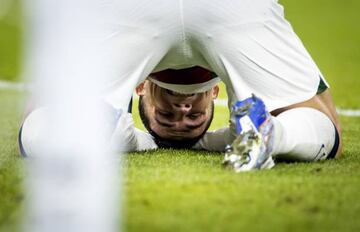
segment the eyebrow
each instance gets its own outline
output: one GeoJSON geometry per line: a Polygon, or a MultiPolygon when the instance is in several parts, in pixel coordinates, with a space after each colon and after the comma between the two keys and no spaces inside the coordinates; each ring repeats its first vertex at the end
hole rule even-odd
{"type": "MultiPolygon", "coordinates": [[[[205,119],[204,121],[203,121],[200,123],[193,125],[186,125],[187,128],[193,130],[198,128],[202,126],[206,121],[205,119]]],[[[159,125],[170,128],[170,127],[174,126],[172,124],[164,122],[162,122],[155,117],[155,120],[159,125]]]]}

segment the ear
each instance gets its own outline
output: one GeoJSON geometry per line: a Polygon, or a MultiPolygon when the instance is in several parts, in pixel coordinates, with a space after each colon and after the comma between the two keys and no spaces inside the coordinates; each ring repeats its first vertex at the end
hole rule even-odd
{"type": "Polygon", "coordinates": [[[139,96],[144,96],[145,94],[145,81],[141,83],[136,87],[135,91],[136,89],[136,94],[139,96]]]}
{"type": "Polygon", "coordinates": [[[213,87],[212,92],[212,98],[215,99],[218,97],[219,91],[219,86],[217,85],[213,87]]]}

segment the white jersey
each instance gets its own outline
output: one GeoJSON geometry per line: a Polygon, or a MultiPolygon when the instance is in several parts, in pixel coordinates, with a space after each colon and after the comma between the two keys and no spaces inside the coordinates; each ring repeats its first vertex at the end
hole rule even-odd
{"type": "MultiPolygon", "coordinates": [[[[195,66],[203,67],[216,73],[226,85],[230,107],[237,101],[246,99],[253,93],[262,99],[270,111],[308,100],[315,95],[322,75],[300,40],[294,32],[291,26],[284,17],[283,7],[275,0],[225,0],[221,1],[213,0],[139,0],[125,1],[107,0],[98,9],[105,12],[106,17],[100,21],[108,32],[98,37],[103,41],[99,46],[103,59],[108,60],[108,69],[112,71],[112,80],[105,92],[105,100],[115,108],[126,110],[134,89],[152,73],[168,69],[182,69],[195,66]]],[[[173,85],[169,84],[163,87],[172,89],[173,85]]],[[[195,90],[183,88],[182,92],[195,90]]]]}
{"type": "Polygon", "coordinates": [[[276,0],[225,0],[221,1],[209,0],[170,0],[166,1],[160,0],[149,1],[145,0],[122,1],[108,0],[99,8],[106,12],[107,18],[101,20],[108,33],[102,36],[104,41],[99,50],[104,52],[104,59],[109,58],[108,68],[112,70],[113,80],[106,92],[106,100],[116,108],[126,109],[132,93],[136,86],[151,73],[171,68],[179,69],[197,66],[206,68],[214,72],[223,80],[227,87],[230,104],[248,97],[253,93],[262,98],[270,111],[279,108],[307,100],[314,96],[321,77],[321,73],[288,22],[284,17],[282,6],[278,4],[276,0]]]}

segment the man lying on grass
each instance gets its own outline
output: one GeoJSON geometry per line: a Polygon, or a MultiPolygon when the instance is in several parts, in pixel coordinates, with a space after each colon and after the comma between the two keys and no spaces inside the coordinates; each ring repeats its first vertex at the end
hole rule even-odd
{"type": "MultiPolygon", "coordinates": [[[[207,131],[214,116],[214,101],[217,97],[219,92],[218,84],[220,80],[215,74],[203,68],[196,67],[174,70],[170,69],[151,74],[146,81],[137,86],[136,91],[140,98],[138,107],[141,119],[149,134],[135,128],[131,113],[121,113],[112,137],[111,142],[116,149],[123,152],[137,151],[160,148],[175,148],[202,149],[212,151],[226,151],[224,163],[239,171],[268,168],[273,167],[273,158],[297,161],[314,161],[334,158],[340,156],[341,146],[341,141],[339,121],[329,90],[323,79],[319,79],[317,94],[306,101],[267,112],[264,103],[268,99],[260,99],[254,96],[234,105],[229,101],[231,116],[229,126],[215,131],[207,131]],[[258,159],[266,159],[258,163],[258,159]],[[119,141],[127,141],[120,144],[119,141]]],[[[31,145],[21,143],[28,138],[23,138],[24,133],[20,136],[20,146],[24,154],[31,149],[31,145]]],[[[26,120],[24,125],[31,125],[30,120],[26,120]]]]}
{"type": "MultiPolygon", "coordinates": [[[[193,148],[226,151],[225,164],[239,171],[273,167],[273,158],[284,158],[302,161],[322,160],[339,156],[341,135],[338,119],[325,79],[289,23],[285,18],[283,6],[274,0],[248,1],[229,0],[219,5],[216,1],[186,1],[186,8],[181,4],[174,4],[170,1],[158,1],[158,7],[150,8],[141,1],[119,1],[110,2],[104,10],[109,10],[106,20],[100,20],[108,30],[98,38],[102,41],[99,57],[105,60],[107,73],[103,78],[108,80],[104,89],[104,99],[114,110],[114,114],[119,116],[111,141],[112,145],[123,144],[128,151],[147,149],[156,147],[193,148]],[[206,132],[212,117],[213,100],[217,95],[218,89],[215,84],[217,80],[210,71],[216,73],[225,84],[229,100],[230,122],[229,127],[212,132],[206,132]],[[140,110],[144,124],[149,131],[150,137],[136,130],[131,124],[125,111],[135,87],[141,97],[140,110]],[[150,75],[146,82],[142,82],[150,75]]],[[[22,147],[26,149],[37,143],[33,141],[22,147]]],[[[30,120],[26,120],[23,129],[25,133],[30,120]]]]}
{"type": "MultiPolygon", "coordinates": [[[[229,126],[215,131],[207,131],[213,118],[214,100],[218,96],[219,88],[216,84],[220,81],[214,74],[207,70],[199,67],[187,68],[189,69],[174,70],[170,69],[154,73],[144,82],[137,87],[136,91],[140,98],[138,106],[141,120],[151,136],[137,131],[132,133],[128,127],[118,127],[118,134],[126,134],[128,143],[122,149],[128,151],[152,149],[159,147],[166,148],[184,148],[203,149],[213,151],[225,151],[226,146],[233,143],[233,147],[228,147],[227,156],[225,162],[238,163],[235,156],[231,156],[232,153],[239,153],[247,154],[245,160],[253,150],[262,149],[269,153],[272,158],[299,161],[314,161],[333,158],[340,156],[340,129],[338,117],[328,88],[323,79],[319,79],[318,93],[309,100],[282,108],[276,109],[270,112],[271,116],[263,112],[265,118],[259,130],[263,132],[266,142],[255,147],[251,145],[241,143],[242,137],[251,135],[239,136],[239,128],[242,114],[252,114],[248,107],[257,107],[262,101],[255,97],[246,100],[242,103],[248,112],[237,112],[233,109],[229,126]]],[[[131,116],[129,113],[128,120],[127,126],[131,124],[131,116]]],[[[248,126],[244,121],[243,128],[248,126]]],[[[270,161],[268,167],[273,166],[270,161]]],[[[244,107],[238,104],[237,108],[244,107]]],[[[255,109],[259,112],[263,109],[255,109]]]]}

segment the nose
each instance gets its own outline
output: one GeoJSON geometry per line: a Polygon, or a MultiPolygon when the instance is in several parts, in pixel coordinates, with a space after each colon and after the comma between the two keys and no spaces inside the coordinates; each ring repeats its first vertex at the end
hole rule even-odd
{"type": "Polygon", "coordinates": [[[179,110],[180,111],[185,113],[190,111],[192,107],[192,105],[188,103],[184,103],[178,104],[179,103],[174,103],[173,105],[175,109],[179,110]]]}

